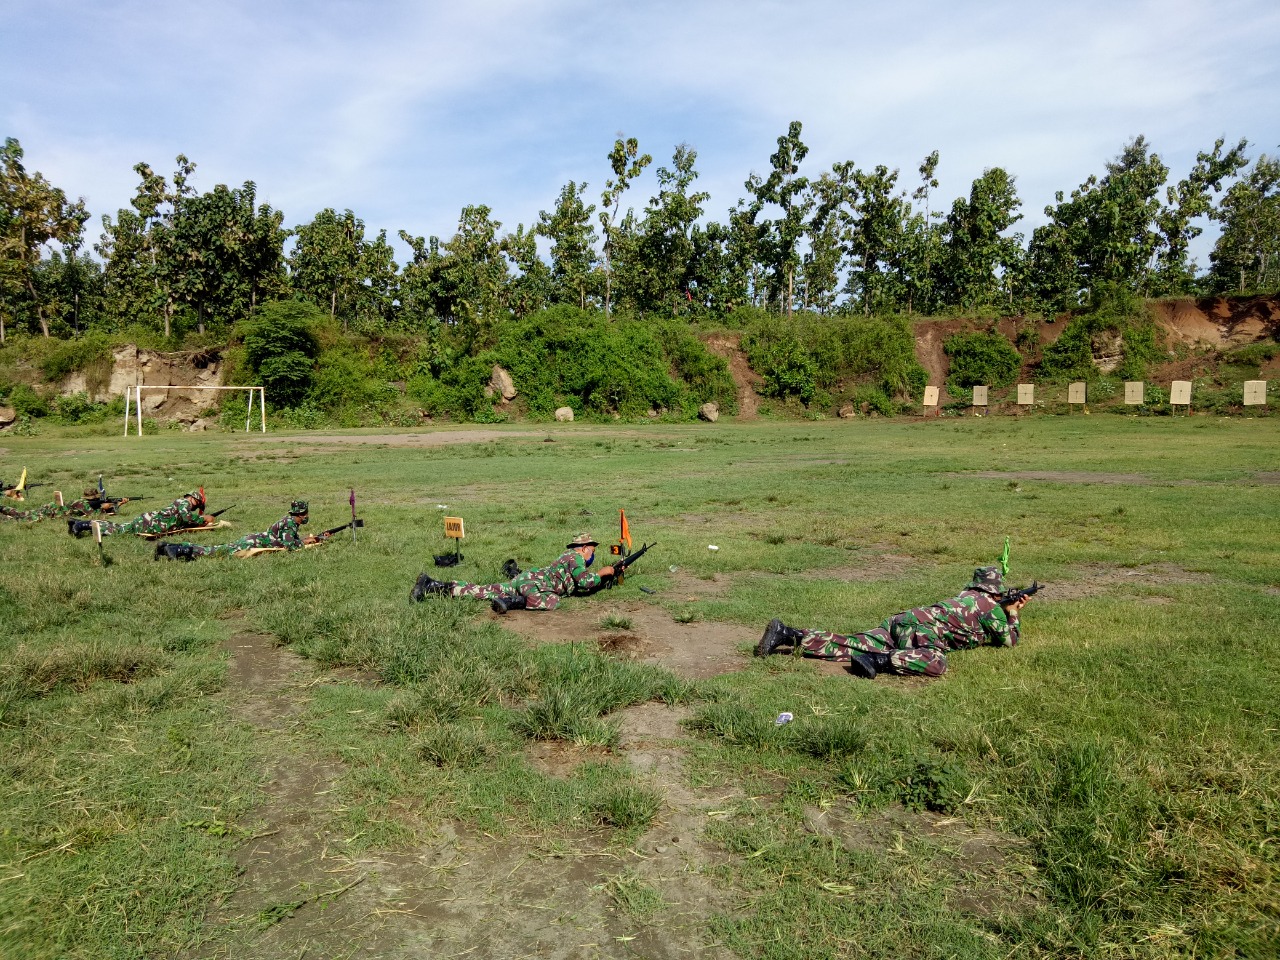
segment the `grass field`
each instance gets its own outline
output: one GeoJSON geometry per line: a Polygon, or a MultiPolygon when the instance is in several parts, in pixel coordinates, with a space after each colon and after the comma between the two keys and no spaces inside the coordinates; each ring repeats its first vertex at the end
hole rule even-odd
{"type": "Polygon", "coordinates": [[[317,529],[345,522],[352,487],[367,525],[358,536],[297,554],[156,564],[142,539],[73,540],[60,522],[0,528],[0,956],[17,958],[616,957],[1273,957],[1280,953],[1280,747],[1280,486],[1280,422],[1264,419],[1075,417],[601,427],[580,424],[384,433],[0,437],[0,476],[22,469],[70,494],[104,473],[110,493],[148,495],[128,516],[204,484],[213,510],[233,503],[234,534],[263,529],[304,496],[317,529]],[[848,631],[871,626],[893,611],[955,594],[978,564],[993,562],[1012,537],[1012,581],[1049,584],[1024,612],[1021,645],[956,654],[944,678],[855,680],[831,664],[749,654],[768,619],[848,631]],[[637,540],[659,541],[624,586],[547,612],[495,616],[476,601],[407,602],[413,579],[444,551],[443,514],[466,518],[460,579],[492,582],[509,556],[526,568],[552,560],[577,531],[614,536],[622,506],[637,540]]]}

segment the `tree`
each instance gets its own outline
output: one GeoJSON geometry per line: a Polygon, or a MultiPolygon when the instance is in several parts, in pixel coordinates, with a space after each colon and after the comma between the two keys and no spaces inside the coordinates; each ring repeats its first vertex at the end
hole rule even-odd
{"type": "Polygon", "coordinates": [[[1195,279],[1195,265],[1187,260],[1189,242],[1203,232],[1193,221],[1213,215],[1213,204],[1210,195],[1221,192],[1223,180],[1236,175],[1247,163],[1245,156],[1247,141],[1243,139],[1232,149],[1223,155],[1224,138],[1218,138],[1212,151],[1199,153],[1195,164],[1189,175],[1167,191],[1168,204],[1155,218],[1164,244],[1158,254],[1155,293],[1159,295],[1191,293],[1195,279]]]}
{"type": "Polygon", "coordinates": [[[1021,257],[1021,235],[1003,236],[1022,216],[1015,211],[1021,206],[1012,177],[1003,168],[988,168],[972,185],[969,199],[956,199],[946,223],[946,237],[939,281],[939,296],[948,303],[972,309],[990,306],[1009,293],[1007,284],[1021,257]]]}
{"type": "Polygon", "coordinates": [[[613,262],[618,247],[627,235],[626,226],[634,223],[634,219],[628,215],[623,222],[619,222],[621,198],[632,182],[653,160],[649,154],[639,154],[638,140],[634,137],[624,140],[618,137],[608,157],[615,178],[606,181],[606,187],[602,194],[602,207],[599,217],[604,239],[603,251],[604,255],[605,291],[604,305],[606,313],[611,311],[612,298],[613,262]]]}
{"type": "Polygon", "coordinates": [[[1257,159],[1247,175],[1228,190],[1214,216],[1222,225],[1222,231],[1210,256],[1212,281],[1218,290],[1236,289],[1242,294],[1248,289],[1263,292],[1280,291],[1280,159],[1263,154],[1257,159]]]}
{"type": "Polygon", "coordinates": [[[687,143],[675,147],[671,168],[661,167],[657,170],[658,194],[649,201],[644,217],[634,231],[623,231],[628,241],[620,250],[617,260],[619,300],[643,312],[677,310],[691,300],[690,286],[697,271],[693,230],[709,194],[690,190],[698,175],[695,169],[697,154],[687,143]]]}
{"type": "Polygon", "coordinates": [[[796,272],[801,263],[799,244],[806,231],[806,219],[813,205],[808,178],[798,175],[799,165],[807,155],[809,149],[800,138],[803,126],[798,120],[789,124],[788,132],[777,140],[778,150],[770,157],[771,173],[763,180],[754,176],[747,181],[747,188],[756,195],[752,207],[759,234],[767,303],[785,304],[789,317],[793,307],[796,272]],[[781,217],[759,221],[759,215],[769,203],[781,210],[781,217]]]}
{"type": "Polygon", "coordinates": [[[296,291],[329,311],[331,319],[341,319],[345,333],[353,323],[362,328],[375,328],[385,322],[395,298],[397,269],[384,229],[372,240],[365,238],[365,224],[348,209],[340,216],[331,208],[325,208],[308,224],[295,227],[296,244],[289,260],[292,286],[296,291]]]}
{"type": "Polygon", "coordinates": [[[246,363],[257,382],[270,390],[275,402],[285,407],[294,407],[304,399],[312,384],[315,360],[320,350],[314,331],[325,315],[316,306],[296,301],[277,301],[265,304],[237,327],[245,346],[246,363]]]}
{"type": "Polygon", "coordinates": [[[893,308],[906,302],[906,284],[903,278],[907,271],[903,258],[903,225],[909,216],[909,203],[895,190],[899,173],[880,164],[872,172],[857,171],[853,177],[859,205],[850,232],[850,248],[853,264],[845,289],[866,314],[893,308]]]}
{"type": "Polygon", "coordinates": [[[6,138],[0,157],[0,299],[0,344],[5,340],[5,314],[12,316],[17,300],[28,297],[43,336],[49,337],[49,326],[44,303],[35,284],[35,273],[45,246],[54,242],[74,250],[78,246],[88,214],[83,199],[70,203],[61,189],[53,187],[39,172],[29,174],[22,163],[24,154],[18,139],[6,138]]]}
{"type": "Polygon", "coordinates": [[[840,288],[840,277],[845,258],[845,249],[850,237],[857,198],[856,185],[856,169],[852,162],[836,163],[830,173],[823,173],[811,186],[814,205],[814,213],[808,229],[808,249],[803,258],[801,276],[802,305],[807,309],[812,308],[825,313],[833,307],[840,288]]]}
{"type": "Polygon", "coordinates": [[[588,187],[587,183],[578,184],[572,180],[562,188],[554,212],[541,211],[536,232],[551,242],[551,270],[552,290],[550,298],[552,303],[575,305],[584,310],[593,291],[596,262],[595,244],[598,239],[590,220],[596,206],[584,204],[584,195],[588,187]]]}

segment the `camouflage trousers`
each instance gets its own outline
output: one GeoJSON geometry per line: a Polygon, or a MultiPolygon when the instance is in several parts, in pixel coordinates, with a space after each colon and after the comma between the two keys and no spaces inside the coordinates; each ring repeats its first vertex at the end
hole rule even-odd
{"type": "Polygon", "coordinates": [[[490,600],[506,596],[524,596],[527,610],[554,610],[559,602],[560,596],[546,589],[544,585],[535,580],[526,580],[518,577],[516,580],[486,585],[473,584],[462,582],[454,582],[450,596],[490,600]]]}
{"type": "Polygon", "coordinates": [[[102,522],[101,529],[103,536],[125,533],[134,534],[156,534],[181,529],[181,523],[177,517],[152,517],[147,514],[143,514],[126,522],[102,522]]]}
{"type": "Polygon", "coordinates": [[[799,646],[804,656],[846,663],[862,653],[890,653],[890,672],[898,674],[912,674],[933,677],[940,676],[947,671],[946,647],[932,631],[921,625],[895,629],[895,618],[890,617],[877,628],[851,635],[841,635],[825,631],[803,630],[799,646]]]}
{"type": "Polygon", "coordinates": [[[209,545],[187,544],[191,549],[192,556],[230,555],[240,550],[258,547],[288,547],[286,543],[276,540],[264,532],[249,534],[227,544],[209,545]]]}

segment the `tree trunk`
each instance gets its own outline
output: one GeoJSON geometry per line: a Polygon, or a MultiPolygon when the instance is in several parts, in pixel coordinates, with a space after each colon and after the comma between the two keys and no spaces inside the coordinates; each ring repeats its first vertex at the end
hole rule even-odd
{"type": "Polygon", "coordinates": [[[792,317],[793,293],[793,272],[792,268],[788,268],[787,306],[787,314],[789,321],[792,317]]]}
{"type": "Polygon", "coordinates": [[[41,330],[42,334],[46,339],[50,336],[48,324],[34,286],[28,276],[26,283],[28,293],[36,310],[37,317],[41,330]]]}

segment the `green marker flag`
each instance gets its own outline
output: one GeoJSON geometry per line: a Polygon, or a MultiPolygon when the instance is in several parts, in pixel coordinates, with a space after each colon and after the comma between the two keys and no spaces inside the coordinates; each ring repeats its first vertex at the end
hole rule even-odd
{"type": "Polygon", "coordinates": [[[1010,538],[1006,536],[1003,550],[999,560],[1002,576],[1007,576],[1009,568],[1010,544],[1010,538]]]}

